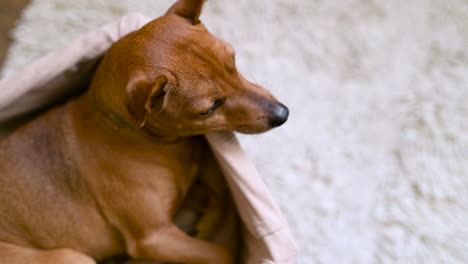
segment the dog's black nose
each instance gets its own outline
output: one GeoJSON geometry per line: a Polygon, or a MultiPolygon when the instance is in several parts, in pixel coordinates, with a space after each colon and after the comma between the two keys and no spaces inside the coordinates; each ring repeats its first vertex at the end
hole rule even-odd
{"type": "Polygon", "coordinates": [[[284,105],[280,103],[276,105],[275,105],[273,109],[272,114],[273,114],[269,122],[270,126],[273,127],[277,127],[283,124],[287,121],[289,115],[289,111],[287,107],[284,105]]]}

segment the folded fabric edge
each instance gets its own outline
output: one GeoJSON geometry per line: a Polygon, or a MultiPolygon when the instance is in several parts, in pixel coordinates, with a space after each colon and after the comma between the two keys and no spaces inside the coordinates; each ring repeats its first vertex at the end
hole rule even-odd
{"type": "Polygon", "coordinates": [[[275,263],[294,264],[298,250],[297,245],[293,237],[288,224],[280,210],[272,198],[259,174],[242,149],[234,133],[226,132],[222,133],[210,133],[205,136],[223,172],[227,177],[228,183],[237,206],[243,206],[240,215],[242,220],[251,236],[258,240],[263,240],[266,248],[275,263]]]}
{"type": "Polygon", "coordinates": [[[48,54],[34,62],[28,65],[22,70],[6,77],[0,81],[0,91],[3,95],[0,98],[0,122],[4,121],[16,116],[39,109],[47,103],[42,100],[31,100],[31,97],[43,98],[52,97],[57,97],[57,94],[63,93],[63,87],[44,88],[45,85],[62,73],[74,68],[74,66],[84,61],[98,60],[112,44],[125,35],[140,28],[152,19],[137,13],[129,13],[117,21],[103,26],[97,30],[77,38],[68,45],[48,54]],[[34,95],[28,96],[41,88],[41,96],[34,95]],[[50,67],[50,61],[55,61],[54,67],[50,67]]]}

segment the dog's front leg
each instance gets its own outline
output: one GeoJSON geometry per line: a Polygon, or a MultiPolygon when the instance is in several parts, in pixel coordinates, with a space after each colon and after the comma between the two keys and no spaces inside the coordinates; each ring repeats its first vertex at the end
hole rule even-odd
{"type": "Polygon", "coordinates": [[[133,258],[138,259],[147,259],[156,260],[164,262],[171,262],[191,264],[233,264],[232,258],[224,248],[215,244],[205,241],[193,238],[187,235],[172,223],[168,224],[153,232],[141,239],[131,242],[128,254],[133,258]]]}
{"type": "MultiPolygon", "coordinates": [[[[142,173],[139,177],[130,177],[125,181],[107,181],[106,184],[111,186],[101,186],[99,195],[103,211],[110,224],[116,227],[123,236],[125,242],[127,254],[133,259],[142,260],[150,260],[168,263],[201,264],[233,264],[233,259],[222,246],[191,237],[179,229],[172,221],[177,191],[174,181],[162,180],[167,176],[160,173],[157,182],[143,180],[146,174],[142,173]]],[[[154,177],[154,170],[139,171],[147,173],[154,177]]],[[[138,171],[138,169],[132,167],[128,170],[138,171]]]]}

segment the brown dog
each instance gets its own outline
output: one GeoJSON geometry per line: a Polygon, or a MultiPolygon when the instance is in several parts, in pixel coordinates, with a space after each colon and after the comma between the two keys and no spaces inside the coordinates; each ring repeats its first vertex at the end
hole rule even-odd
{"type": "Polygon", "coordinates": [[[118,41],[103,58],[90,87],[83,95],[59,107],[55,108],[19,129],[0,143],[0,263],[20,264],[92,264],[114,256],[127,255],[132,258],[166,262],[220,264],[234,263],[233,253],[218,244],[189,236],[174,224],[174,216],[179,209],[185,206],[212,216],[201,219],[200,238],[211,236],[213,226],[223,218],[221,211],[227,205],[225,191],[214,184],[224,185],[210,157],[202,137],[196,136],[212,131],[237,131],[247,133],[259,133],[286,122],[288,109],[278,102],[264,89],[245,80],[236,70],[232,48],[209,33],[199,19],[204,0],[179,0],[164,15],[118,41]],[[187,195],[207,203],[206,208],[197,208],[197,203],[186,200],[187,195]]]}

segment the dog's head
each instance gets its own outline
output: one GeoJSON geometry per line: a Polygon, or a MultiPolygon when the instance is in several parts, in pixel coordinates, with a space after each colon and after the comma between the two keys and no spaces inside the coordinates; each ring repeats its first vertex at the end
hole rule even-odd
{"type": "Polygon", "coordinates": [[[288,119],[288,108],[281,104],[265,89],[246,80],[237,70],[235,63],[235,53],[231,46],[210,34],[198,18],[205,0],[179,0],[169,9],[165,15],[147,24],[132,36],[128,53],[126,86],[127,108],[138,125],[156,133],[183,136],[202,134],[213,131],[236,131],[244,133],[260,133],[282,124],[288,119]]]}

